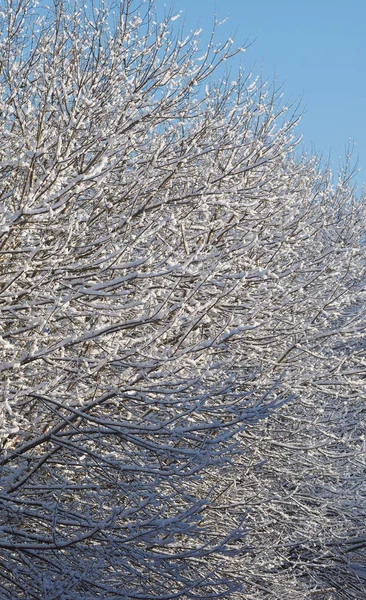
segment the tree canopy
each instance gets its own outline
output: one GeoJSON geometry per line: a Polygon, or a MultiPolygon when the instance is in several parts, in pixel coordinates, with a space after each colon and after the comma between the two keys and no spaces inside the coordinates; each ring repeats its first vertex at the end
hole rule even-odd
{"type": "Polygon", "coordinates": [[[292,599],[360,599],[364,594],[365,576],[365,202],[354,193],[347,163],[336,183],[317,157],[300,156],[295,152],[297,112],[281,105],[281,94],[240,69],[235,78],[222,67],[238,51],[231,40],[218,44],[214,33],[202,56],[198,31],[185,36],[176,26],[173,12],[158,20],[154,2],[84,3],[56,1],[47,9],[30,0],[1,0],[0,23],[0,362],[1,384],[0,421],[0,598],[77,599],[113,598],[163,600],[177,598],[292,599]]]}

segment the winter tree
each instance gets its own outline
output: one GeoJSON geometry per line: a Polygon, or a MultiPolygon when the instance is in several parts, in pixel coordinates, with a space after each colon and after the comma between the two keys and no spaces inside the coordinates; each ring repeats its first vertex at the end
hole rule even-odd
{"type": "Polygon", "coordinates": [[[153,1],[122,0],[118,5],[56,1],[47,9],[30,0],[1,0],[0,24],[0,302],[1,392],[0,415],[0,597],[6,599],[81,599],[112,598],[166,600],[175,598],[294,599],[340,599],[365,597],[365,416],[364,201],[356,196],[345,167],[336,183],[315,157],[300,157],[294,153],[296,114],[281,106],[280,95],[241,70],[233,81],[222,67],[237,52],[231,40],[219,45],[214,34],[203,54],[197,30],[186,37],[177,28],[173,12],[158,20],[153,1]]]}

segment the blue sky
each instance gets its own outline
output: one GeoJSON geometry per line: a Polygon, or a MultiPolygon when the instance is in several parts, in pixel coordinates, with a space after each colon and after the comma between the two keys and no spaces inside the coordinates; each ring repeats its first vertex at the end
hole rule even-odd
{"type": "Polygon", "coordinates": [[[261,0],[257,2],[250,0],[175,0],[174,2],[162,1],[167,6],[174,5],[176,12],[183,11],[186,28],[193,29],[198,25],[203,28],[203,35],[210,32],[215,11],[219,19],[229,16],[228,21],[219,28],[218,35],[220,40],[232,36],[239,46],[247,41],[253,42],[241,59],[245,67],[257,74],[262,72],[267,80],[272,80],[275,75],[278,85],[283,85],[284,101],[301,98],[304,114],[298,129],[303,135],[303,142],[307,152],[316,151],[326,159],[330,156],[334,170],[338,169],[339,157],[343,158],[350,138],[355,144],[354,155],[360,169],[357,181],[359,185],[366,184],[366,0],[261,0]]]}

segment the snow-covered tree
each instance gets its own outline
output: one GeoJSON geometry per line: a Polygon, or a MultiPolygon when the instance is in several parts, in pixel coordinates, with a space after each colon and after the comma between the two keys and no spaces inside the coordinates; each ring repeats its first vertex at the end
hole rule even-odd
{"type": "Polygon", "coordinates": [[[345,172],[336,185],[314,158],[299,158],[293,153],[296,116],[281,106],[276,91],[260,84],[242,70],[233,82],[222,66],[236,52],[231,41],[217,45],[214,35],[203,54],[197,33],[175,33],[174,12],[158,20],[153,3],[124,0],[117,6],[56,1],[48,10],[29,0],[1,0],[0,23],[0,312],[1,379],[0,430],[0,597],[48,599],[293,598],[361,598],[365,575],[361,562],[365,547],[365,410],[363,201],[356,198],[345,172]]]}

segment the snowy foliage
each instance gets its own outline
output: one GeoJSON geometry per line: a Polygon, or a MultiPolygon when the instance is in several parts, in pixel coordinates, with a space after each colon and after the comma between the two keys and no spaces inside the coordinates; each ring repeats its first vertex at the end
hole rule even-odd
{"type": "Polygon", "coordinates": [[[254,599],[362,598],[365,582],[365,294],[364,201],[356,198],[344,169],[336,185],[315,158],[295,157],[292,130],[297,118],[281,107],[277,92],[240,72],[235,80],[215,77],[215,70],[236,52],[231,41],[217,45],[214,35],[203,58],[196,31],[186,38],[174,33],[175,11],[158,22],[152,2],[123,1],[114,11],[103,5],[56,2],[48,11],[29,0],[1,0],[0,25],[0,355],[1,391],[0,414],[0,598],[70,599],[121,598],[129,599],[214,598],[254,599]]]}

